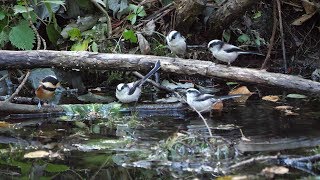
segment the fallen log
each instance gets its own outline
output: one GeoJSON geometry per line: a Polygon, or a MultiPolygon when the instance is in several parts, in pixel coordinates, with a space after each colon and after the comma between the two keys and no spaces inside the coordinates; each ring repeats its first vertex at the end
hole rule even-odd
{"type": "Polygon", "coordinates": [[[232,67],[207,61],[156,56],[127,54],[111,54],[87,52],[61,51],[8,51],[4,50],[0,52],[0,69],[21,69],[45,67],[50,67],[74,69],[111,70],[129,70],[133,71],[144,70],[148,70],[157,60],[161,60],[161,71],[163,72],[190,75],[202,75],[208,77],[214,77],[225,78],[240,81],[275,86],[307,92],[316,94],[320,94],[320,83],[295,76],[277,73],[271,73],[266,71],[246,68],[232,67]]]}

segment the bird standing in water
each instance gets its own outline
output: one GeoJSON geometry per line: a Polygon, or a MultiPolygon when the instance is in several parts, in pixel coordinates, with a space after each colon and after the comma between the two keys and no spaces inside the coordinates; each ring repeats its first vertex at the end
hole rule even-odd
{"type": "Polygon", "coordinates": [[[193,88],[189,88],[186,92],[187,100],[188,105],[193,108],[199,112],[209,112],[212,110],[212,106],[216,103],[223,100],[239,97],[243,96],[241,95],[234,95],[220,96],[216,96],[209,94],[203,94],[199,91],[198,90],[193,88]]]}
{"type": "Polygon", "coordinates": [[[141,89],[142,85],[146,82],[146,80],[159,70],[161,66],[159,61],[158,60],[155,64],[154,68],[146,75],[141,79],[138,81],[133,82],[129,83],[122,83],[117,85],[116,92],[116,97],[120,102],[124,103],[137,102],[141,94],[141,89]]]}

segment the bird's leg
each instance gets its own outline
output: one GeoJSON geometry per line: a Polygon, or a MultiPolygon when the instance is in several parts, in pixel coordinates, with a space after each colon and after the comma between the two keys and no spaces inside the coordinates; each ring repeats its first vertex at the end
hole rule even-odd
{"type": "Polygon", "coordinates": [[[231,63],[229,62],[228,61],[228,66],[226,67],[231,67],[231,63]]]}
{"type": "Polygon", "coordinates": [[[41,107],[41,100],[39,99],[38,106],[39,110],[41,107]]]}

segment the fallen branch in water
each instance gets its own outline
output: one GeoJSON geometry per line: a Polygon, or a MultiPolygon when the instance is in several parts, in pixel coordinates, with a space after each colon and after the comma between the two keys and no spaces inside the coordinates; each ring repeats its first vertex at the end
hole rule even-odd
{"type": "Polygon", "coordinates": [[[320,83],[302,78],[300,77],[277,73],[272,73],[261,70],[235,67],[228,67],[224,65],[218,64],[208,61],[204,61],[189,59],[174,58],[157,56],[125,54],[110,54],[86,52],[62,51],[0,51],[0,65],[1,69],[18,69],[46,67],[51,67],[75,69],[114,70],[148,70],[157,60],[161,60],[161,71],[163,72],[187,75],[202,75],[208,77],[214,77],[225,78],[234,80],[282,87],[316,94],[320,94],[320,83]]]}

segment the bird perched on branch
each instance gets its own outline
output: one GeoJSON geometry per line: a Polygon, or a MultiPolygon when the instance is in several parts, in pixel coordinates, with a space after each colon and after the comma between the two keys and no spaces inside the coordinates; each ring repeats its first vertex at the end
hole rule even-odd
{"type": "Polygon", "coordinates": [[[160,63],[159,59],[155,64],[154,68],[146,75],[141,79],[138,81],[133,82],[129,83],[122,83],[117,85],[116,92],[116,96],[119,101],[123,103],[137,102],[141,94],[141,89],[142,85],[146,82],[146,80],[159,70],[161,66],[160,63]]]}
{"type": "Polygon", "coordinates": [[[262,55],[263,57],[263,54],[258,53],[249,51],[245,51],[242,49],[236,46],[229,44],[222,42],[224,41],[218,40],[211,40],[208,44],[208,48],[211,52],[214,57],[218,60],[229,63],[228,64],[229,67],[233,61],[235,61],[238,56],[242,54],[249,54],[262,55]]]}
{"type": "Polygon", "coordinates": [[[212,110],[212,106],[216,103],[223,100],[234,98],[242,96],[243,95],[234,95],[220,96],[216,96],[209,94],[203,94],[199,91],[198,90],[193,88],[189,88],[186,92],[187,100],[188,105],[196,110],[200,112],[209,112],[212,110]]]}
{"type": "Polygon", "coordinates": [[[187,46],[185,38],[177,31],[173,30],[175,31],[171,31],[166,37],[166,41],[169,48],[173,54],[178,55],[184,56],[186,52],[187,46]]]}
{"type": "Polygon", "coordinates": [[[50,100],[54,97],[55,93],[55,90],[60,86],[60,82],[59,81],[55,76],[51,75],[50,75],[48,76],[47,76],[43,79],[42,80],[39,85],[35,92],[36,95],[39,99],[38,107],[41,108],[41,101],[39,100],[50,100]]]}

